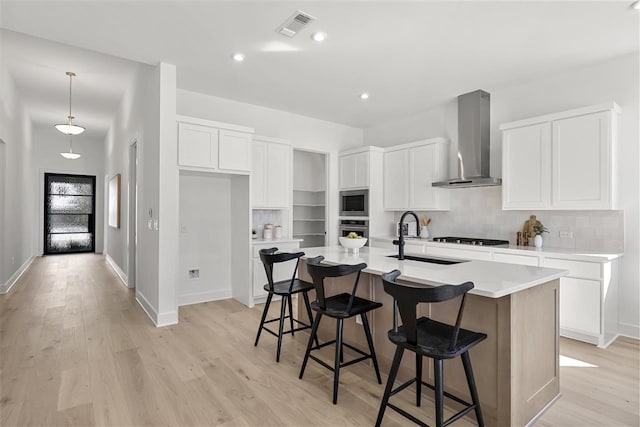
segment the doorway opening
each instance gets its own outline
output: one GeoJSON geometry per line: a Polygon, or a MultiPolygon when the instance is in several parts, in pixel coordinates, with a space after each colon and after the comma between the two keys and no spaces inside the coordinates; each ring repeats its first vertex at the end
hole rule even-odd
{"type": "Polygon", "coordinates": [[[45,197],[44,206],[44,255],[89,252],[95,252],[95,176],[45,173],[44,182],[45,187],[44,192],[45,197]]]}

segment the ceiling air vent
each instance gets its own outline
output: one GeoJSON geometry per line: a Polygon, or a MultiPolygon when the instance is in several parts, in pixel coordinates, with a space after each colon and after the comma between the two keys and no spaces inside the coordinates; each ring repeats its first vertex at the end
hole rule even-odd
{"type": "Polygon", "coordinates": [[[301,30],[307,25],[315,20],[315,17],[308,14],[299,10],[285,21],[282,25],[278,27],[276,31],[281,34],[288,37],[292,38],[301,30]]]}

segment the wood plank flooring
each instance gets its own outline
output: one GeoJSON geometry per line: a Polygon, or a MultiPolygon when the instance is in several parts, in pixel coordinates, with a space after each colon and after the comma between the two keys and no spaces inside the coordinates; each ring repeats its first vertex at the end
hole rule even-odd
{"type": "MultiPolygon", "coordinates": [[[[125,288],[101,256],[91,254],[38,257],[10,293],[0,297],[0,426],[107,426],[170,425],[183,426],[228,425],[274,426],[345,425],[370,426],[374,424],[383,387],[377,384],[372,368],[362,363],[342,370],[338,406],[331,405],[332,373],[310,361],[303,381],[297,378],[306,343],[304,334],[284,338],[280,364],[275,363],[276,338],[263,332],[259,347],[252,346],[263,306],[250,309],[232,300],[180,307],[180,324],[156,329],[135,301],[133,291],[125,288]]],[[[561,352],[573,366],[561,366],[561,399],[536,422],[540,426],[636,426],[640,424],[638,391],[639,351],[638,341],[622,338],[606,350],[567,339],[561,339],[561,352]]],[[[393,397],[399,405],[407,408],[432,424],[432,401],[427,394],[421,409],[412,407],[412,392],[393,397]]],[[[409,425],[408,421],[388,409],[383,424],[387,427],[409,425]]],[[[455,426],[474,426],[474,419],[462,419],[455,426]]],[[[333,353],[327,348],[326,357],[330,361],[333,353]]]]}

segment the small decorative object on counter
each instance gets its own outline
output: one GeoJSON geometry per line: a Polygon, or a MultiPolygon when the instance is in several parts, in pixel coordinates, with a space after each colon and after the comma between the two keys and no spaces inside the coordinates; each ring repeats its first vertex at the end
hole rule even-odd
{"type": "Polygon", "coordinates": [[[274,239],[281,239],[282,237],[282,227],[279,225],[275,225],[273,231],[274,229],[273,233],[274,239]]]}
{"type": "Polygon", "coordinates": [[[517,234],[516,241],[516,245],[519,246],[523,246],[523,237],[522,232],[518,231],[517,234]]]}
{"type": "Polygon", "coordinates": [[[271,224],[265,224],[263,228],[263,239],[268,240],[272,239],[273,237],[273,225],[271,224]]]}
{"type": "Polygon", "coordinates": [[[429,232],[427,227],[430,223],[432,219],[428,218],[422,217],[420,223],[421,223],[420,234],[420,238],[425,239],[429,238],[429,232]]]}
{"type": "Polygon", "coordinates": [[[539,222],[533,226],[533,231],[535,234],[534,243],[535,247],[540,248],[542,247],[543,240],[542,237],[542,233],[548,233],[548,229],[541,223],[539,222]]]}
{"type": "Polygon", "coordinates": [[[530,239],[534,240],[533,239],[536,234],[534,230],[534,226],[538,225],[542,226],[542,224],[537,220],[535,215],[530,215],[529,220],[525,221],[523,228],[523,245],[532,245],[533,242],[530,242],[530,239]]]}
{"type": "Polygon", "coordinates": [[[252,229],[252,239],[257,239],[257,233],[255,229],[252,229]]]}

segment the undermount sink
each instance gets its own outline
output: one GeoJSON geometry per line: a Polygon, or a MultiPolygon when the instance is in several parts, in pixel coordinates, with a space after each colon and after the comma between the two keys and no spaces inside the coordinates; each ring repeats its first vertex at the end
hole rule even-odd
{"type": "MultiPolygon", "coordinates": [[[[417,261],[438,264],[447,265],[451,265],[460,263],[467,262],[467,260],[458,260],[441,258],[427,257],[409,255],[405,255],[403,259],[408,260],[417,261]]],[[[387,257],[398,258],[397,254],[393,255],[387,255],[387,257]]]]}

